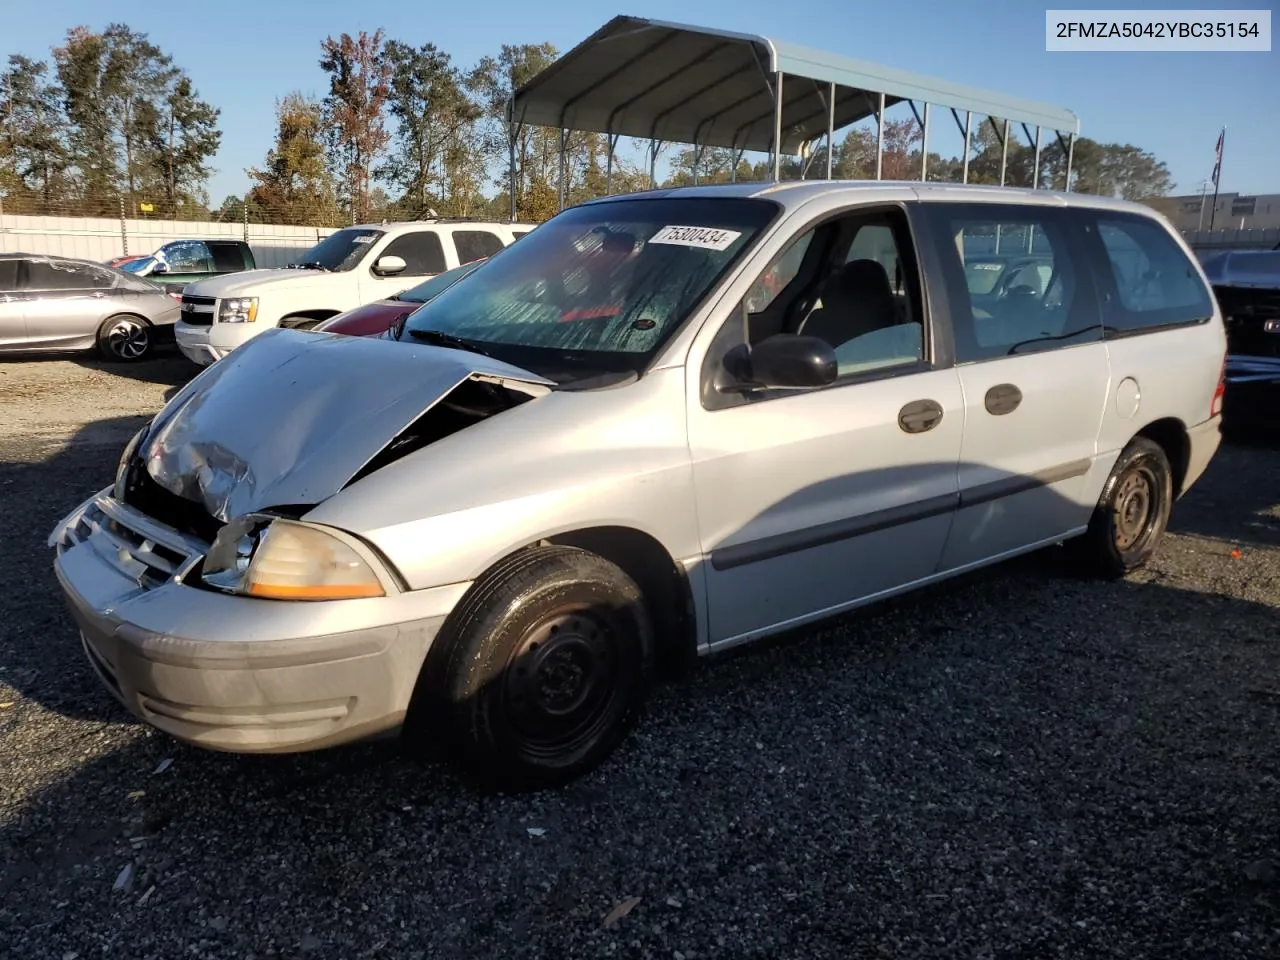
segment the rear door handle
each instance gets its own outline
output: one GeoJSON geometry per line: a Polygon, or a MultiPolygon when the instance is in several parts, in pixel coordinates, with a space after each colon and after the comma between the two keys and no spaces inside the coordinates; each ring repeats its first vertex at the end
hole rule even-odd
{"type": "Polygon", "coordinates": [[[1007,383],[992,386],[986,393],[984,399],[984,406],[988,413],[994,416],[1004,415],[1012,412],[1020,405],[1022,398],[1022,393],[1016,385],[1007,383]]]}
{"type": "Polygon", "coordinates": [[[914,434],[925,432],[935,427],[943,419],[944,411],[940,404],[930,399],[924,399],[911,402],[901,408],[898,419],[900,428],[905,432],[914,434]]]}

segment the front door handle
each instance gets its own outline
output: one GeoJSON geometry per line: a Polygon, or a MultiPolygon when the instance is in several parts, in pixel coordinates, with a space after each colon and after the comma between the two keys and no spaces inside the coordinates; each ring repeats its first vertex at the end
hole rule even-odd
{"type": "Polygon", "coordinates": [[[934,428],[943,418],[944,412],[942,407],[937,402],[927,399],[910,402],[901,408],[898,419],[900,428],[907,433],[922,433],[934,428]]]}
{"type": "Polygon", "coordinates": [[[990,415],[997,416],[1003,415],[1013,412],[1020,404],[1023,397],[1019,388],[1015,385],[1008,383],[992,386],[986,393],[984,399],[985,408],[990,415]]]}

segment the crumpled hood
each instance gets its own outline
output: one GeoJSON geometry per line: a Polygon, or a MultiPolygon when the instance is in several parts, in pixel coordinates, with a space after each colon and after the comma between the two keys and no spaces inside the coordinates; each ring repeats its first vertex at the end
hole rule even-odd
{"type": "Polygon", "coordinates": [[[183,292],[199,296],[207,296],[220,298],[244,295],[254,295],[265,288],[280,290],[311,287],[328,282],[336,275],[318,269],[254,269],[210,278],[187,284],[183,292]]]}
{"type": "Polygon", "coordinates": [[[554,384],[525,370],[477,354],[420,344],[271,328],[209,367],[184,387],[152,422],[138,452],[154,482],[173,493],[201,504],[221,522],[268,507],[317,504],[341,490],[362,467],[439,400],[469,378],[484,379],[535,397],[546,394],[554,384]]]}

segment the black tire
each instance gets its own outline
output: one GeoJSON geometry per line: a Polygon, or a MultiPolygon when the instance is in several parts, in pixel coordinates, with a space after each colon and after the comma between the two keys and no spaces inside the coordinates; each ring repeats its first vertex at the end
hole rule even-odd
{"type": "Polygon", "coordinates": [[[143,318],[132,314],[117,314],[106,319],[100,326],[96,336],[96,347],[99,354],[105,359],[117,362],[133,363],[150,357],[154,351],[155,333],[150,323],[143,318]]]}
{"type": "Polygon", "coordinates": [[[485,786],[509,790],[539,789],[567,782],[591,770],[612,753],[637,720],[654,677],[654,641],[650,617],[637,584],[617,566],[588,551],[564,546],[545,546],[522,551],[499,564],[472,589],[434,643],[418,684],[405,733],[411,749],[442,743],[450,759],[485,786]]]}
{"type": "Polygon", "coordinates": [[[1163,447],[1144,437],[1135,437],[1122,451],[1104,487],[1086,533],[1070,544],[1085,573],[1106,579],[1118,579],[1146,564],[1155,553],[1166,531],[1174,499],[1171,468],[1163,447]]]}

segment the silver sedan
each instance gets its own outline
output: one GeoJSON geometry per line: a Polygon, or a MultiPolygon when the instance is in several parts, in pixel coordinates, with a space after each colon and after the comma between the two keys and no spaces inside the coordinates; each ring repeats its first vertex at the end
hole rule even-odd
{"type": "Polygon", "coordinates": [[[157,285],[115,269],[85,260],[19,253],[0,254],[0,353],[46,353],[95,349],[107,359],[131,362],[150,356],[157,342],[171,340],[180,304],[157,285]]]}

